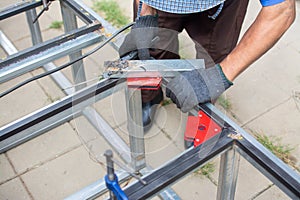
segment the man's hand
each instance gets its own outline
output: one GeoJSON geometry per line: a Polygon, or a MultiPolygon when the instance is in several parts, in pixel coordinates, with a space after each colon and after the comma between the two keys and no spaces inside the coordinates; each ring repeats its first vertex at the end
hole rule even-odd
{"type": "Polygon", "coordinates": [[[170,98],[177,106],[183,112],[188,112],[194,107],[199,104],[213,101],[217,99],[224,91],[230,87],[233,83],[228,80],[222,70],[221,65],[217,65],[207,69],[199,69],[182,73],[177,76],[167,84],[166,92],[166,96],[170,98]]]}
{"type": "Polygon", "coordinates": [[[120,57],[122,57],[132,51],[138,50],[138,56],[140,60],[146,60],[150,59],[149,47],[150,49],[152,45],[153,47],[152,40],[157,36],[158,28],[158,18],[157,16],[149,15],[145,15],[147,16],[142,16],[137,19],[136,22],[132,28],[130,33],[126,36],[124,41],[120,47],[119,52],[120,57]]]}

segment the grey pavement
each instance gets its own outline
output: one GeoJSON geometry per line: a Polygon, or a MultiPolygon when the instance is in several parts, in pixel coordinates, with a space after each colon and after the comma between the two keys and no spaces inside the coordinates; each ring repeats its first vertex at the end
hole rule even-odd
{"type": "MultiPolygon", "coordinates": [[[[19,200],[19,199],[44,200],[62,199],[74,193],[84,187],[104,177],[105,171],[103,152],[110,148],[108,144],[88,122],[84,117],[78,117],[36,138],[0,155],[0,199],[19,200]]],[[[296,167],[300,168],[300,70],[299,66],[300,56],[300,13],[298,10],[296,20],[291,28],[271,50],[242,74],[235,82],[234,86],[223,95],[232,103],[232,108],[226,114],[246,130],[253,134],[258,133],[280,137],[283,143],[294,147],[292,154],[296,162],[296,167]]],[[[155,168],[163,164],[184,150],[183,141],[183,132],[185,128],[186,115],[181,113],[173,103],[158,108],[154,125],[145,137],[147,163],[155,168]]],[[[27,85],[0,99],[0,127],[63,98],[65,95],[61,90],[48,76],[27,85]]],[[[290,199],[246,160],[241,158],[239,174],[235,199],[254,199],[258,200],[281,199],[290,199]]],[[[217,188],[218,172],[220,159],[218,157],[211,161],[215,164],[215,170],[209,178],[192,173],[172,186],[182,199],[215,199],[217,188]]],[[[128,143],[127,120],[125,105],[124,90],[120,90],[112,95],[94,103],[93,106],[118,134],[128,143]]],[[[30,34],[26,24],[26,19],[24,13],[0,22],[0,28],[20,51],[31,46],[30,34]]],[[[89,84],[95,83],[103,70],[103,61],[116,59],[119,55],[109,45],[95,54],[84,60],[85,67],[89,84]]],[[[59,36],[64,30],[55,30],[47,28],[55,20],[61,20],[58,2],[54,2],[49,11],[42,16],[40,20],[44,40],[59,36]]],[[[38,69],[0,85],[0,91],[4,91],[23,80],[43,72],[43,69],[38,69]]],[[[184,32],[180,37],[181,52],[187,57],[194,57],[193,45],[184,32]]],[[[243,31],[250,25],[259,9],[259,1],[250,1],[249,10],[244,24],[243,31]]],[[[118,0],[119,4],[128,16],[132,16],[132,5],[131,0],[118,0]]],[[[0,1],[1,9],[19,0],[0,1]]],[[[71,69],[66,69],[62,71],[73,84],[71,69]]],[[[60,65],[68,61],[67,56],[55,61],[55,65],[60,65]]],[[[83,0],[88,6],[92,6],[92,0],[83,0]]],[[[5,52],[1,49],[0,56],[5,58],[5,52]]],[[[106,199],[106,195],[97,199],[106,199]]],[[[300,5],[297,1],[297,8],[300,9],[300,5]]],[[[86,48],[85,52],[92,48],[86,48]]]]}

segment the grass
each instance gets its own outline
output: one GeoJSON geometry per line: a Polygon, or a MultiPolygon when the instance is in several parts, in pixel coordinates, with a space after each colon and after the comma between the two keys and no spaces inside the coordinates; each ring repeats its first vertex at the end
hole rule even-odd
{"type": "Polygon", "coordinates": [[[172,103],[172,100],[168,99],[164,99],[166,100],[163,100],[161,104],[162,106],[166,106],[172,103]]]}
{"type": "Polygon", "coordinates": [[[197,175],[205,176],[209,178],[211,177],[211,172],[212,174],[215,170],[215,166],[214,163],[208,162],[210,163],[208,163],[201,167],[193,173],[195,173],[197,175]]]}
{"type": "Polygon", "coordinates": [[[100,1],[95,1],[93,2],[93,6],[92,8],[97,12],[101,12],[99,13],[104,14],[104,19],[111,23],[114,26],[118,28],[123,26],[129,23],[129,21],[128,17],[124,15],[121,9],[116,1],[110,0],[102,0],[100,1]]]}
{"type": "Polygon", "coordinates": [[[277,137],[273,136],[270,136],[270,137],[263,134],[255,134],[256,139],[264,146],[268,149],[275,155],[286,163],[292,166],[295,164],[295,160],[294,159],[291,155],[291,152],[295,149],[289,146],[291,145],[287,145],[281,144],[281,139],[277,137]]]}
{"type": "Polygon", "coordinates": [[[63,22],[61,21],[54,21],[50,24],[49,28],[56,29],[61,29],[63,24],[63,22]]]}
{"type": "Polygon", "coordinates": [[[227,110],[227,111],[231,109],[232,105],[229,99],[224,97],[224,95],[222,95],[218,98],[217,102],[218,104],[226,110],[227,110]]]}

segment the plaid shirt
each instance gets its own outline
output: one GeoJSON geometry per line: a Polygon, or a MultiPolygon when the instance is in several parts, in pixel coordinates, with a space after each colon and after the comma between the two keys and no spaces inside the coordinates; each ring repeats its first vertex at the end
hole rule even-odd
{"type": "Polygon", "coordinates": [[[185,14],[190,13],[201,12],[207,10],[220,4],[224,2],[226,0],[140,0],[150,6],[159,10],[172,13],[185,14]]]}
{"type": "MultiPolygon", "coordinates": [[[[140,0],[150,6],[162,11],[173,13],[184,14],[199,12],[201,12],[209,9],[225,2],[225,0],[140,0]]],[[[260,0],[262,6],[270,6],[279,3],[283,2],[285,0],[260,0]]],[[[222,4],[221,8],[217,14],[222,10],[222,4]]]]}

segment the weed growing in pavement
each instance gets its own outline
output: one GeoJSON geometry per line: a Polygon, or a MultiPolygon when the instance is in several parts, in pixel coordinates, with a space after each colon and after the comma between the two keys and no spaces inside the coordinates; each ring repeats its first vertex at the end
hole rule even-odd
{"type": "Polygon", "coordinates": [[[194,174],[204,176],[210,178],[212,173],[215,171],[215,164],[211,162],[208,162],[208,163],[201,167],[197,170],[194,173],[194,174]]]}
{"type": "Polygon", "coordinates": [[[287,145],[281,144],[281,138],[280,138],[273,136],[267,136],[263,134],[260,134],[256,133],[255,136],[258,141],[264,146],[268,149],[275,155],[286,163],[292,166],[294,166],[295,162],[295,159],[292,155],[291,157],[291,152],[295,149],[289,146],[291,145],[287,145]]]}
{"type": "Polygon", "coordinates": [[[61,29],[63,24],[63,22],[61,21],[54,21],[50,24],[49,28],[54,29],[61,29]]]}
{"type": "Polygon", "coordinates": [[[225,95],[222,95],[218,98],[217,103],[218,104],[222,107],[227,111],[229,111],[231,109],[232,105],[229,99],[225,97],[223,96],[225,95]]]}
{"type": "Polygon", "coordinates": [[[95,0],[97,1],[93,1],[93,5],[92,9],[96,11],[96,12],[100,12],[103,16],[104,14],[104,19],[111,23],[112,25],[117,27],[118,28],[124,26],[129,23],[129,21],[128,17],[124,15],[120,7],[116,1],[110,0],[103,0],[99,1],[95,0]]]}
{"type": "Polygon", "coordinates": [[[161,104],[162,106],[166,106],[172,103],[172,100],[168,99],[164,99],[166,100],[163,100],[161,104]]]}

